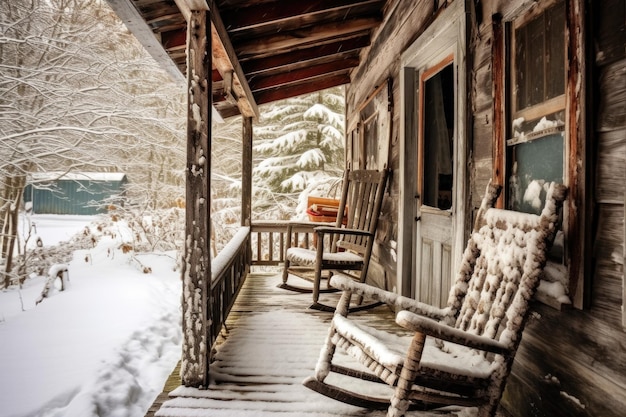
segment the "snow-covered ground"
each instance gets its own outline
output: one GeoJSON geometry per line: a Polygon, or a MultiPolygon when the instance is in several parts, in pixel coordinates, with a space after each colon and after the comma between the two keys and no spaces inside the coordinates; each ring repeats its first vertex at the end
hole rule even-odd
{"type": "MultiPolygon", "coordinates": [[[[144,274],[136,261],[118,248],[125,233],[121,230],[114,236],[100,236],[96,248],[75,252],[69,267],[69,286],[62,292],[54,289],[40,304],[34,305],[44,286],[44,277],[29,279],[21,290],[13,289],[0,291],[0,417],[79,417],[102,416],[121,417],[142,416],[163,386],[165,380],[180,357],[180,272],[175,270],[175,253],[136,255],[142,264],[151,268],[152,273],[144,274]]],[[[53,245],[83,230],[95,218],[75,216],[32,216],[44,245],[53,245]]]]}

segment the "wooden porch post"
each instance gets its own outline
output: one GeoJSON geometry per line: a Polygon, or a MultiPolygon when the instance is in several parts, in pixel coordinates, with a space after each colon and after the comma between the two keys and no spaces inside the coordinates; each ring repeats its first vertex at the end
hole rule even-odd
{"type": "Polygon", "coordinates": [[[253,138],[252,119],[251,117],[244,117],[242,120],[242,197],[241,226],[251,226],[251,210],[252,188],[252,142],[253,138]]]}
{"type": "Polygon", "coordinates": [[[187,46],[188,66],[187,70],[188,92],[187,149],[186,182],[186,240],[182,270],[183,286],[183,324],[183,343],[181,369],[182,385],[201,388],[208,386],[208,373],[211,348],[208,337],[211,309],[209,305],[210,299],[208,293],[211,282],[210,233],[210,170],[212,86],[211,73],[212,59],[210,11],[206,10],[192,10],[187,29],[187,46]]]}

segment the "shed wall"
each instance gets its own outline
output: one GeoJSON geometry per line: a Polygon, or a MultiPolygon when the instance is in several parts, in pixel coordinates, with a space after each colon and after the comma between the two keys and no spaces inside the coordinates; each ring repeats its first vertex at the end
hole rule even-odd
{"type": "Polygon", "coordinates": [[[32,202],[32,211],[36,214],[61,214],[84,215],[93,215],[106,212],[106,207],[103,206],[103,201],[114,196],[122,193],[126,180],[118,181],[97,181],[75,180],[58,180],[46,186],[28,184],[24,193],[24,202],[32,202]]]}

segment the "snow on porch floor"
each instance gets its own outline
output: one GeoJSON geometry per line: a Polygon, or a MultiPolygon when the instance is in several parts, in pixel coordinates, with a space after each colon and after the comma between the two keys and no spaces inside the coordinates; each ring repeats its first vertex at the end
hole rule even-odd
{"type": "MultiPolygon", "coordinates": [[[[280,278],[280,274],[250,273],[227,320],[227,329],[218,341],[214,361],[210,366],[211,383],[208,390],[199,390],[175,385],[180,383],[175,369],[164,390],[148,413],[146,417],[275,417],[306,416],[310,417],[355,416],[383,417],[387,412],[368,410],[352,406],[330,399],[303,386],[302,381],[313,373],[320,349],[327,333],[331,314],[308,309],[311,299],[311,294],[300,294],[277,288],[280,278]]],[[[385,306],[370,311],[358,313],[364,320],[393,321],[393,313],[385,306]]],[[[431,417],[436,416],[450,416],[469,417],[475,414],[473,409],[460,410],[459,412],[410,412],[407,416],[431,417]]],[[[321,302],[336,303],[337,294],[323,295],[321,302]]]]}

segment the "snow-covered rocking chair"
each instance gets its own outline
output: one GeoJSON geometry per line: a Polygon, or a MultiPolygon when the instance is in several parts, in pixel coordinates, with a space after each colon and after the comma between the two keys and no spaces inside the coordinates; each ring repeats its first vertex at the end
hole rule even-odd
{"type": "Polygon", "coordinates": [[[347,170],[344,175],[341,200],[338,208],[335,226],[324,226],[311,222],[307,223],[297,222],[291,223],[288,228],[285,263],[281,288],[301,292],[313,293],[313,303],[310,308],[326,311],[334,311],[334,307],[325,305],[319,302],[319,292],[333,292],[338,290],[327,285],[326,289],[321,289],[321,280],[340,270],[363,283],[366,278],[377,226],[388,176],[388,170],[347,170]],[[305,233],[307,229],[316,236],[316,249],[302,248],[292,244],[292,235],[296,232],[305,233]],[[290,274],[312,281],[314,286],[297,286],[287,283],[290,274]]]}
{"type": "Polygon", "coordinates": [[[450,294],[447,307],[440,309],[336,275],[332,277],[332,285],[342,288],[344,292],[335,312],[328,335],[313,376],[304,381],[304,385],[336,400],[367,408],[388,409],[388,416],[400,417],[409,409],[428,410],[450,405],[478,407],[478,417],[494,416],[520,341],[529,310],[529,303],[538,285],[548,249],[556,233],[559,211],[566,194],[566,187],[553,183],[547,191],[545,207],[540,216],[492,208],[501,187],[490,185],[478,213],[474,229],[464,252],[461,266],[450,294]],[[351,295],[374,297],[390,305],[396,312],[396,323],[409,334],[402,337],[387,331],[383,332],[347,316],[351,295]],[[353,382],[331,385],[332,380],[358,378],[362,380],[387,384],[389,392],[384,398],[354,392],[354,387],[372,389],[353,382]],[[358,369],[350,367],[339,365],[334,357],[337,346],[363,365],[358,369]],[[338,385],[352,387],[348,391],[338,385]]]}

